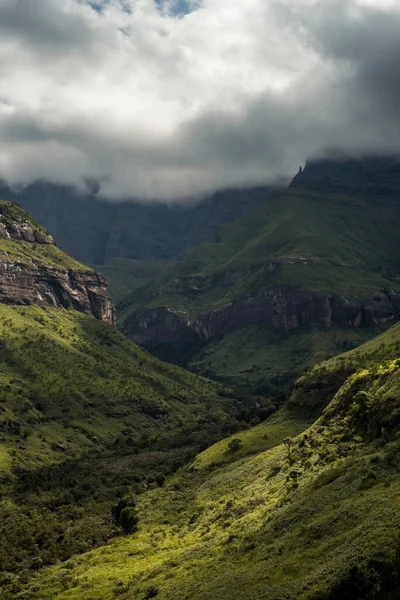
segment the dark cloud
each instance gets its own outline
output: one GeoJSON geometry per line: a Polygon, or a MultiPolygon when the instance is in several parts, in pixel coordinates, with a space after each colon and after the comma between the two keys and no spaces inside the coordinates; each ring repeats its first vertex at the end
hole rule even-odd
{"type": "Polygon", "coordinates": [[[255,0],[207,0],[184,3],[166,0],[161,8],[152,0],[96,2],[96,11],[87,0],[0,0],[0,174],[13,182],[27,182],[38,177],[85,186],[87,181],[102,181],[102,193],[112,198],[131,196],[160,199],[196,195],[221,187],[270,182],[279,177],[291,175],[308,158],[333,147],[353,156],[383,152],[400,153],[400,11],[394,2],[385,7],[382,0],[255,0]]]}

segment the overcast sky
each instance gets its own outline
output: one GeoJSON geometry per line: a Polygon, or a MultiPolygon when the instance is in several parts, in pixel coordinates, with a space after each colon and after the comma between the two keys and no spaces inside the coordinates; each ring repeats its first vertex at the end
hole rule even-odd
{"type": "Polygon", "coordinates": [[[111,197],[161,198],[184,197],[224,187],[268,183],[281,176],[293,175],[307,158],[332,147],[352,155],[380,152],[400,152],[400,0],[159,0],[0,0],[0,175],[13,183],[26,183],[38,178],[81,185],[87,179],[102,180],[102,194],[111,197]]]}

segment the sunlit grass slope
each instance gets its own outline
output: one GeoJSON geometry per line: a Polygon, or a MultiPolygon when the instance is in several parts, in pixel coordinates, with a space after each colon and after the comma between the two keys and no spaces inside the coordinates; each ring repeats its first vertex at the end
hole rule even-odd
{"type": "MultiPolygon", "coordinates": [[[[89,267],[85,266],[69,256],[52,244],[45,244],[30,242],[2,237],[0,240],[0,261],[16,261],[30,266],[41,267],[46,266],[66,270],[84,271],[89,270],[89,267]]],[[[5,200],[0,200],[0,223],[10,228],[16,224],[23,228],[27,226],[36,231],[48,235],[48,232],[40,225],[20,206],[16,203],[12,203],[5,200]]]]}
{"type": "Polygon", "coordinates": [[[235,435],[206,450],[170,479],[163,488],[141,494],[138,501],[139,529],[134,535],[115,540],[106,546],[53,568],[44,570],[16,597],[46,600],[97,600],[158,598],[162,600],[396,600],[400,582],[399,498],[400,494],[400,327],[395,327],[362,347],[318,366],[299,381],[290,404],[284,410],[253,430],[235,435]],[[314,409],[319,392],[327,408],[311,426],[310,413],[300,422],[302,400],[310,393],[314,409]]]}
{"type": "Polygon", "coordinates": [[[218,421],[226,419],[217,385],[172,366],[162,363],[130,342],[119,332],[96,320],[83,314],[62,309],[45,309],[37,307],[11,307],[0,305],[0,387],[1,391],[0,408],[4,444],[18,444],[22,438],[27,449],[15,451],[13,459],[14,466],[23,466],[27,457],[40,463],[56,462],[81,452],[84,447],[93,447],[93,436],[103,443],[112,441],[128,427],[132,427],[132,444],[150,428],[152,436],[166,436],[171,443],[170,436],[180,436],[185,428],[197,426],[199,431],[204,427],[210,415],[218,421]],[[63,444],[71,434],[72,440],[62,452],[54,453],[50,446],[55,440],[63,444]],[[13,437],[25,427],[24,438],[13,437]],[[52,431],[50,441],[45,434],[48,428],[52,431]]]}
{"type": "Polygon", "coordinates": [[[232,416],[234,402],[219,385],[159,361],[130,342],[118,331],[91,317],[62,308],[14,307],[0,305],[0,585],[28,577],[39,567],[90,549],[122,531],[112,521],[110,509],[133,483],[140,489],[163,483],[163,473],[173,471],[201,448],[210,444],[236,424],[232,416]]]}

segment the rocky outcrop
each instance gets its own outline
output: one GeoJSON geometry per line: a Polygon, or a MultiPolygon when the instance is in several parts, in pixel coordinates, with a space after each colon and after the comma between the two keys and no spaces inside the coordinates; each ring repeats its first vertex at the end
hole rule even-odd
{"type": "Polygon", "coordinates": [[[7,225],[2,222],[0,216],[0,238],[4,238],[29,242],[33,243],[54,245],[55,243],[52,236],[43,231],[34,228],[31,224],[27,223],[23,225],[16,223],[11,223],[7,225]]]}
{"type": "MultiPolygon", "coordinates": [[[[73,309],[91,315],[115,327],[115,311],[107,290],[107,284],[103,276],[82,266],[82,270],[76,269],[63,269],[51,264],[51,260],[46,253],[41,253],[40,246],[55,245],[54,240],[43,228],[36,224],[18,204],[2,201],[0,205],[0,239],[6,239],[18,244],[1,251],[0,262],[0,303],[20,305],[60,306],[73,309]],[[32,255],[41,257],[39,261],[35,260],[23,262],[23,259],[13,257],[19,242],[32,243],[32,255]]],[[[68,257],[56,249],[54,250],[66,259],[68,265],[68,257]]]]}
{"type": "Polygon", "coordinates": [[[123,329],[128,337],[142,346],[153,348],[159,344],[192,343],[196,341],[206,342],[219,339],[232,332],[245,326],[257,324],[266,325],[277,331],[289,332],[301,327],[321,326],[328,327],[332,325],[355,328],[366,326],[391,325],[400,315],[400,296],[390,292],[378,292],[365,299],[352,299],[337,295],[325,296],[302,290],[297,287],[282,285],[261,290],[255,295],[246,295],[236,302],[219,308],[207,314],[199,315],[192,319],[164,307],[143,310],[132,314],[123,324],[123,329]]]}
{"type": "Polygon", "coordinates": [[[93,315],[98,319],[115,326],[115,311],[107,290],[107,284],[104,278],[96,272],[88,271],[65,271],[50,267],[35,267],[12,261],[0,261],[0,303],[20,305],[60,306],[93,315]]]}

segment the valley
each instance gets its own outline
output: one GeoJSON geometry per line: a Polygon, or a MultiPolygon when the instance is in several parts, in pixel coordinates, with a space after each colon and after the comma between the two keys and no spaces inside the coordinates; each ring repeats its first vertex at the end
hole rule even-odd
{"type": "Polygon", "coordinates": [[[115,311],[104,276],[57,249],[52,236],[16,203],[0,202],[0,449],[0,598],[23,600],[205,599],[395,600],[400,580],[400,541],[394,533],[400,484],[398,437],[400,329],[396,322],[400,308],[397,232],[398,222],[398,166],[385,164],[376,169],[358,167],[348,175],[319,174],[309,180],[306,169],[286,188],[276,191],[217,232],[217,240],[194,247],[181,260],[145,262],[125,257],[112,258],[109,266],[114,294],[122,298],[115,311]],[[363,227],[350,226],[349,214],[362,215],[363,227]]]}
{"type": "Polygon", "coordinates": [[[400,0],[0,0],[0,600],[400,600],[400,0]]]}

